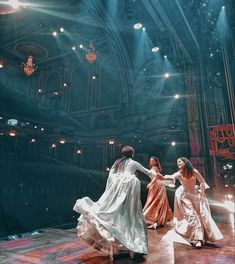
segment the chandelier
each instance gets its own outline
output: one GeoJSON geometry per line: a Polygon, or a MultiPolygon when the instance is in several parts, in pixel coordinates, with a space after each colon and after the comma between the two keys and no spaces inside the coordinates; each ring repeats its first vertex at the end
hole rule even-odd
{"type": "Polygon", "coordinates": [[[94,46],[91,42],[89,45],[90,50],[89,48],[89,50],[85,55],[86,58],[89,63],[92,63],[96,61],[97,57],[96,51],[94,46]]]}
{"type": "Polygon", "coordinates": [[[30,76],[36,71],[38,67],[33,63],[33,57],[32,55],[28,55],[28,58],[26,63],[22,63],[23,70],[26,75],[29,76],[30,76]]]}

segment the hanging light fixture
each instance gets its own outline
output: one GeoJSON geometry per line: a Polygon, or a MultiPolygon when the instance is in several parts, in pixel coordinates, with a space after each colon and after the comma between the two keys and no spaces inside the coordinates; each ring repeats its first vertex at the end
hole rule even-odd
{"type": "Polygon", "coordinates": [[[10,130],[12,131],[8,131],[10,132],[8,133],[10,137],[15,137],[17,133],[15,132],[17,131],[10,130]]]}
{"type": "Polygon", "coordinates": [[[28,55],[28,57],[27,62],[22,64],[24,73],[28,76],[30,76],[36,71],[38,67],[33,63],[33,57],[32,55],[28,55]]]}
{"type": "Polygon", "coordinates": [[[0,68],[3,68],[5,65],[5,61],[4,60],[0,58],[0,68]]]}
{"type": "Polygon", "coordinates": [[[65,144],[66,142],[67,141],[63,138],[59,140],[60,144],[65,144]]]}
{"type": "Polygon", "coordinates": [[[91,42],[89,45],[90,50],[89,48],[89,50],[86,54],[85,56],[88,62],[91,63],[95,62],[97,58],[97,56],[95,48],[93,44],[91,42]]]}

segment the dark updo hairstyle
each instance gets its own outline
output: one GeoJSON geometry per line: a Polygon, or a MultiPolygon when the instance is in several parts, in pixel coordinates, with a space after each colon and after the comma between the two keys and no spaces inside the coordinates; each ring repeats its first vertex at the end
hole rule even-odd
{"type": "Polygon", "coordinates": [[[182,160],[185,164],[183,171],[184,172],[185,172],[190,176],[192,176],[193,172],[193,168],[194,169],[192,164],[189,159],[188,159],[185,157],[181,157],[177,159],[180,160],[178,159],[182,160]]]}
{"type": "Polygon", "coordinates": [[[162,173],[162,168],[160,163],[159,158],[155,157],[156,156],[151,156],[150,159],[154,159],[156,162],[156,166],[160,173],[161,171],[162,173]]]}
{"type": "Polygon", "coordinates": [[[129,158],[133,157],[134,153],[134,148],[130,146],[124,146],[121,151],[122,155],[127,158],[129,158]]]}
{"type": "Polygon", "coordinates": [[[123,161],[124,161],[129,158],[132,158],[134,154],[134,148],[130,146],[124,146],[121,151],[121,152],[123,156],[123,158],[121,158],[115,161],[114,168],[115,166],[115,172],[117,172],[123,161]]]}

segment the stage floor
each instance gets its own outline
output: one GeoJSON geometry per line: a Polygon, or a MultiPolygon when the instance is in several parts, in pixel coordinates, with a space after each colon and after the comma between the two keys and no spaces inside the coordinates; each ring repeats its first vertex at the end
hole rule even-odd
{"type": "Polygon", "coordinates": [[[234,247],[235,247],[234,238],[234,228],[230,223],[217,224],[224,236],[224,239],[215,243],[206,246],[201,249],[192,248],[189,244],[174,232],[173,226],[170,225],[166,227],[153,230],[148,230],[149,250],[149,255],[131,260],[128,255],[119,255],[112,263],[107,255],[102,254],[88,246],[76,236],[76,229],[62,229],[48,228],[42,229],[40,234],[0,243],[0,264],[32,264],[36,263],[45,264],[58,264],[63,263],[76,264],[80,264],[84,263],[89,264],[109,263],[122,264],[136,263],[155,264],[169,264],[178,263],[182,264],[187,263],[210,264],[208,263],[219,264],[235,264],[234,247]]]}

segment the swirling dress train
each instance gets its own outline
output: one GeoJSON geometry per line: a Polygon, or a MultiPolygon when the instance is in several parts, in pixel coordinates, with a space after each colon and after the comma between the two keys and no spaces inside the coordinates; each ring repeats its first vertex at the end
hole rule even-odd
{"type": "Polygon", "coordinates": [[[119,171],[115,173],[113,167],[111,170],[107,182],[105,191],[97,202],[93,202],[90,198],[86,197],[78,200],[77,201],[73,209],[81,214],[80,218],[78,220],[78,225],[77,227],[78,235],[90,245],[96,249],[108,253],[112,245],[117,250],[115,251],[130,250],[139,253],[148,254],[147,239],[147,235],[144,217],[143,218],[142,207],[140,199],[140,182],[135,175],[135,171],[139,170],[149,175],[154,175],[151,171],[146,169],[137,162],[129,158],[124,164],[122,172],[119,171]]]}

